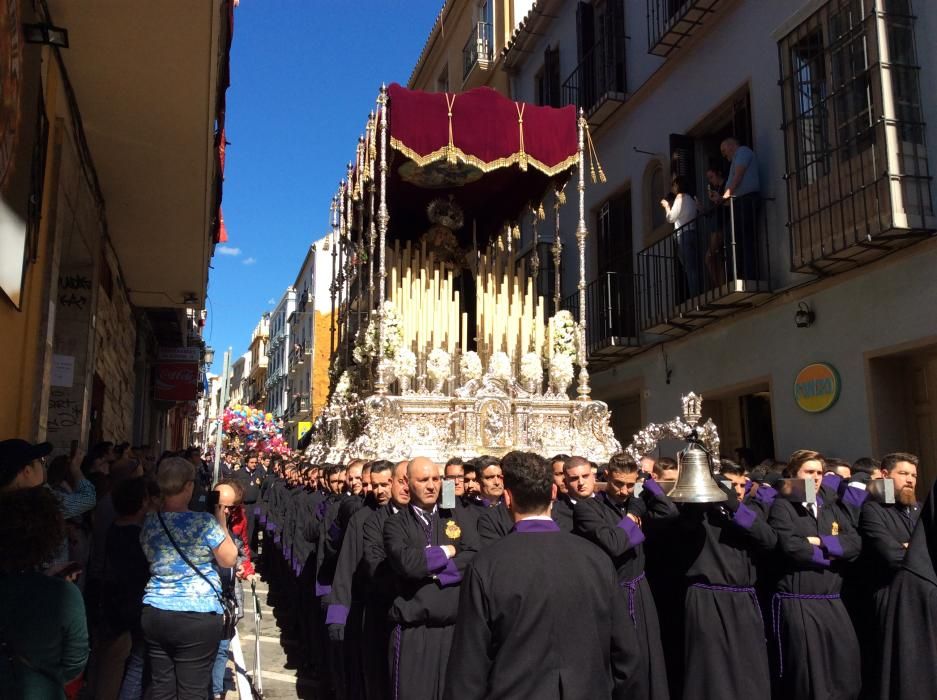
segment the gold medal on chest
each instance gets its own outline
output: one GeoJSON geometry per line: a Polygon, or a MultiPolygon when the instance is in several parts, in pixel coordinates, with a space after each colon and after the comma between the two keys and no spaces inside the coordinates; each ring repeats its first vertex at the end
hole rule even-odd
{"type": "Polygon", "coordinates": [[[451,540],[458,539],[461,535],[461,530],[457,523],[453,520],[449,520],[446,525],[445,532],[446,536],[451,540]]]}
{"type": "Polygon", "coordinates": [[[831,533],[834,536],[838,535],[840,529],[837,521],[832,522],[831,533]]]}

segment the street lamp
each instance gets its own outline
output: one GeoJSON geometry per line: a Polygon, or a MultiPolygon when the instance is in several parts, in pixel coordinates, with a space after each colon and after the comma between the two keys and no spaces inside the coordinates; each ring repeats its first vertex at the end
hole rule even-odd
{"type": "Polygon", "coordinates": [[[213,364],[214,358],[214,350],[211,346],[207,346],[204,351],[204,355],[203,356],[205,364],[209,366],[213,364]]]}

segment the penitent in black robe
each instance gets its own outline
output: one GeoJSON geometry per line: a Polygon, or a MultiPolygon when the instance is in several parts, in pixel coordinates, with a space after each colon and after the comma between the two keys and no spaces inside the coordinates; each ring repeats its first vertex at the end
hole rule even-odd
{"type": "Polygon", "coordinates": [[[332,588],[326,599],[328,606],[324,623],[329,627],[333,650],[342,656],[342,663],[337,665],[343,670],[342,684],[345,690],[344,697],[348,700],[360,700],[364,695],[360,646],[367,578],[363,560],[363,527],[365,522],[373,516],[378,507],[369,496],[360,505],[356,504],[359,499],[345,499],[340,510],[339,520],[343,519],[343,512],[357,509],[347,520],[332,582],[332,588]]]}
{"type": "Polygon", "coordinates": [[[647,479],[640,497],[630,497],[624,504],[617,504],[604,493],[576,501],[574,508],[574,532],[597,544],[611,559],[617,571],[620,593],[628,605],[630,625],[634,636],[634,645],[630,652],[637,658],[638,670],[628,679],[627,696],[636,700],[666,700],[669,696],[666,667],[655,604],[644,573],[643,532],[625,513],[640,513],[641,518],[668,518],[677,516],[677,509],[653,480],[647,479]]]}
{"type": "Polygon", "coordinates": [[[556,523],[545,518],[523,520],[507,535],[476,555],[462,585],[457,622],[447,671],[445,700],[560,700],[564,698],[627,698],[627,678],[637,671],[626,601],[619,593],[616,574],[606,555],[593,544],[561,531],[556,523]]]}
{"type": "Polygon", "coordinates": [[[883,641],[882,687],[880,697],[884,700],[921,700],[933,697],[937,686],[937,484],[935,484],[921,511],[900,569],[889,587],[883,641]]]}
{"type": "Polygon", "coordinates": [[[395,625],[389,649],[391,668],[392,697],[403,699],[438,700],[442,697],[446,668],[459,599],[459,587],[466,567],[479,548],[474,529],[460,524],[457,511],[438,508],[430,515],[429,526],[425,525],[412,505],[386,521],[384,531],[384,544],[387,557],[394,571],[397,595],[390,609],[390,621],[395,625]],[[441,545],[453,545],[456,549],[456,556],[448,559],[441,545]]]}
{"type": "Polygon", "coordinates": [[[362,553],[364,572],[368,582],[365,603],[361,648],[365,693],[368,700],[384,700],[390,697],[390,677],[388,671],[387,655],[391,634],[391,626],[388,620],[388,613],[395,597],[394,573],[386,557],[383,540],[383,529],[388,518],[395,517],[400,509],[392,503],[376,509],[373,517],[366,520],[362,526],[362,553]]]}
{"type": "Polygon", "coordinates": [[[734,514],[728,507],[715,504],[683,504],[675,527],[677,548],[671,555],[687,563],[684,620],[684,669],[683,700],[709,700],[713,698],[770,698],[771,680],[763,622],[755,588],[756,572],[753,556],[754,552],[774,550],[778,536],[757,511],[740,503],[734,514]]]}
{"type": "Polygon", "coordinates": [[[861,684],[860,656],[858,642],[851,620],[841,599],[842,573],[845,563],[858,557],[861,546],[859,535],[851,526],[851,518],[836,501],[835,493],[823,488],[818,496],[819,514],[817,518],[802,504],[776,499],[771,509],[768,522],[778,534],[778,547],[782,556],[780,577],[772,605],[777,656],[776,667],[780,697],[802,700],[851,700],[859,696],[861,684]],[[820,537],[821,546],[809,543],[807,537],[820,537]]]}

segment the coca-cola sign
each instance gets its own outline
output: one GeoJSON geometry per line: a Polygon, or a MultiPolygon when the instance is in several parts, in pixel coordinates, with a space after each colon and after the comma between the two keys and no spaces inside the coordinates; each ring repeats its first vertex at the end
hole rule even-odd
{"type": "Polygon", "coordinates": [[[191,401],[196,399],[199,375],[198,363],[186,362],[171,362],[157,364],[154,385],[154,399],[162,401],[191,401]]]}

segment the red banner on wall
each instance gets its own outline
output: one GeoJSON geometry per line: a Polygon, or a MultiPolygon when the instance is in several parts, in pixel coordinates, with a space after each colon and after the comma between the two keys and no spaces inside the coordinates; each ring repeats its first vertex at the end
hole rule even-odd
{"type": "Polygon", "coordinates": [[[199,375],[198,363],[187,363],[178,362],[157,364],[156,369],[154,392],[154,399],[161,401],[189,401],[196,400],[199,375]]]}

